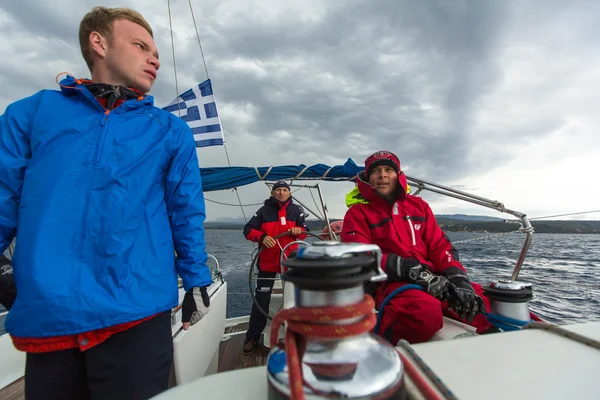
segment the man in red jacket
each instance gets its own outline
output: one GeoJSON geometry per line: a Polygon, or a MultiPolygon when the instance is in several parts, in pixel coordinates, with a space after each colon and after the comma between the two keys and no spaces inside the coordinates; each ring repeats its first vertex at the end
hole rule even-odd
{"type": "Polygon", "coordinates": [[[357,179],[358,192],[350,200],[350,207],[345,216],[341,238],[342,242],[356,242],[377,244],[384,253],[382,267],[388,276],[387,282],[378,285],[373,294],[379,311],[384,313],[377,333],[395,344],[402,338],[412,343],[426,342],[443,326],[443,311],[461,319],[478,328],[478,332],[482,333],[491,327],[483,315],[489,307],[489,300],[482,296],[481,286],[470,282],[454,248],[448,238],[437,224],[429,205],[421,198],[407,194],[407,182],[396,155],[388,151],[378,151],[365,160],[365,171],[358,174],[357,179]],[[424,291],[408,290],[396,296],[381,310],[379,308],[386,297],[396,289],[409,283],[415,283],[423,287],[424,291]]]}
{"type": "MultiPolygon", "coordinates": [[[[308,230],[305,223],[306,216],[301,206],[292,202],[290,187],[285,181],[277,181],[272,188],[271,197],[266,200],[263,205],[244,227],[244,235],[248,240],[259,243],[262,249],[259,256],[258,265],[259,270],[255,294],[256,300],[264,311],[268,312],[272,288],[274,283],[273,279],[280,270],[280,264],[281,250],[288,244],[296,240],[302,240],[307,236],[301,232],[308,230]],[[292,234],[275,240],[274,237],[288,231],[292,234]]],[[[267,319],[253,303],[248,329],[243,347],[244,354],[250,354],[254,352],[260,336],[266,325],[267,319]]],[[[287,257],[293,250],[297,249],[297,245],[291,245],[286,250],[287,257]]]]}

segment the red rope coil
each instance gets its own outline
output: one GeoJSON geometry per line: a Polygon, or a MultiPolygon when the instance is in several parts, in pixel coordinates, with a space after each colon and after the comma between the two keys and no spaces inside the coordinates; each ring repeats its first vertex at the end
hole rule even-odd
{"type": "Polygon", "coordinates": [[[283,309],[276,314],[272,322],[270,336],[270,343],[277,343],[280,326],[288,322],[285,338],[286,360],[288,371],[290,390],[291,400],[304,400],[304,383],[301,365],[301,359],[304,351],[305,339],[310,338],[341,338],[360,334],[371,331],[375,327],[376,318],[373,312],[375,302],[369,295],[365,295],[361,302],[347,306],[332,306],[324,307],[283,309]],[[362,317],[359,321],[344,324],[330,324],[335,321],[357,318],[362,317]]]}

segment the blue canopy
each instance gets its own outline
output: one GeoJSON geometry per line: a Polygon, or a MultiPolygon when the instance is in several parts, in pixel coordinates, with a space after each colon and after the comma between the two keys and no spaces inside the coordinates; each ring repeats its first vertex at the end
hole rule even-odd
{"type": "Polygon", "coordinates": [[[364,170],[364,166],[357,166],[352,159],[348,159],[344,164],[331,167],[324,164],[316,164],[309,167],[305,165],[293,165],[262,167],[216,167],[200,168],[204,192],[223,190],[246,185],[263,180],[273,181],[289,179],[319,180],[330,181],[348,180],[355,177],[359,171],[364,170]]]}

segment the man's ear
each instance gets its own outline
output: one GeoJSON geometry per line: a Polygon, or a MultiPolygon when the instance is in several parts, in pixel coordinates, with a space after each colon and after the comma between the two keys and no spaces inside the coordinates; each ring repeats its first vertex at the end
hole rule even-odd
{"type": "Polygon", "coordinates": [[[104,58],[106,54],[108,47],[108,43],[106,39],[97,31],[91,32],[89,37],[90,45],[92,52],[98,56],[104,58]]]}

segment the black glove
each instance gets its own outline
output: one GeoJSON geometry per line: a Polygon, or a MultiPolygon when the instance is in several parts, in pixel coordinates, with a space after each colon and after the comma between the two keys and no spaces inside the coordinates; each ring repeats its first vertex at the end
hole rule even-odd
{"type": "Polygon", "coordinates": [[[4,256],[0,255],[0,302],[8,311],[11,308],[16,298],[16,286],[14,280],[12,264],[10,260],[4,256]]]}
{"type": "Polygon", "coordinates": [[[487,311],[482,298],[476,294],[465,271],[457,267],[451,267],[444,270],[444,275],[447,277],[451,284],[449,292],[448,306],[458,314],[460,319],[465,319],[471,323],[477,313],[484,313],[487,311]]]}
{"type": "Polygon", "coordinates": [[[459,318],[465,319],[470,323],[478,313],[486,313],[486,308],[482,298],[476,294],[469,282],[469,286],[464,285],[460,287],[452,283],[449,292],[448,306],[458,314],[459,318]]]}
{"type": "Polygon", "coordinates": [[[442,302],[448,298],[449,293],[448,289],[450,285],[449,281],[445,277],[436,275],[433,274],[424,267],[421,266],[421,270],[413,269],[411,279],[411,281],[423,287],[425,291],[442,302]]]}
{"type": "Polygon", "coordinates": [[[448,288],[450,284],[447,278],[433,274],[428,267],[423,265],[415,258],[403,258],[395,254],[389,254],[387,258],[386,267],[386,273],[390,282],[399,281],[415,283],[423,287],[425,291],[434,297],[442,301],[448,299],[448,288]]]}
{"type": "Polygon", "coordinates": [[[207,286],[203,287],[194,287],[187,291],[184,297],[182,308],[182,322],[190,322],[191,326],[199,321],[209,312],[210,300],[207,290],[207,286]]]}

